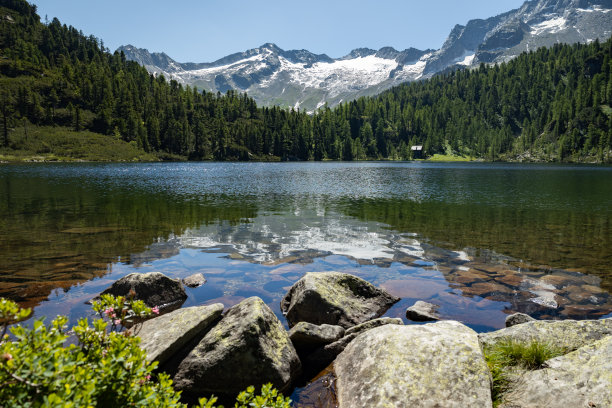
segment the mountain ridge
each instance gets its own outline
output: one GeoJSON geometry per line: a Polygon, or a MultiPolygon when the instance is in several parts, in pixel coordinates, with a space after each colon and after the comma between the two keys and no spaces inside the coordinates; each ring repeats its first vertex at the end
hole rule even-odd
{"type": "Polygon", "coordinates": [[[225,92],[231,89],[247,93],[262,105],[278,105],[303,109],[312,112],[326,104],[331,106],[363,96],[371,96],[400,83],[425,79],[439,73],[463,67],[473,67],[483,63],[497,63],[507,61],[526,51],[532,51],[542,46],[548,47],[558,43],[587,43],[596,39],[605,40],[612,34],[612,0],[529,0],[519,8],[485,19],[472,19],[464,25],[458,24],[453,28],[443,45],[437,50],[419,50],[411,47],[399,52],[391,46],[378,49],[357,48],[341,58],[332,58],[325,54],[315,54],[307,50],[283,50],[271,42],[243,52],[234,53],[209,63],[179,63],[164,53],[153,53],[130,45],[119,47],[118,51],[123,51],[127,58],[143,65],[151,72],[209,91],[225,92]]]}

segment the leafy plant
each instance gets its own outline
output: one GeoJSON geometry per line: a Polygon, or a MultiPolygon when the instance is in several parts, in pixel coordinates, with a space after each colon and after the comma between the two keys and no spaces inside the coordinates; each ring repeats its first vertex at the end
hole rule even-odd
{"type": "Polygon", "coordinates": [[[260,395],[256,395],[254,386],[250,386],[244,391],[239,394],[234,408],[291,408],[291,400],[287,397],[285,397],[272,387],[272,384],[269,383],[262,386],[261,393],[260,395]]]}
{"type": "Polygon", "coordinates": [[[525,343],[512,340],[506,340],[487,347],[483,350],[486,361],[492,376],[492,395],[495,407],[500,404],[502,395],[507,391],[511,383],[511,372],[513,368],[518,368],[526,370],[532,370],[541,368],[546,360],[565,354],[567,350],[552,345],[548,343],[536,341],[525,343]]]}
{"type": "MultiPolygon", "coordinates": [[[[17,324],[11,328],[12,339],[6,332],[9,325],[23,321],[31,316],[31,309],[20,309],[15,302],[0,297],[0,326],[2,330],[0,340],[0,406],[17,408],[34,407],[154,407],[158,408],[173,407],[188,408],[180,400],[180,393],[172,389],[172,381],[166,373],[154,373],[158,362],[147,362],[145,351],[139,347],[140,339],[124,329],[128,325],[157,313],[156,308],[148,308],[143,302],[133,300],[133,295],[127,298],[108,295],[93,304],[93,308],[101,318],[89,322],[87,318],[80,319],[70,332],[66,329],[67,318],[59,315],[47,327],[41,318],[33,322],[31,329],[17,324]]],[[[262,387],[261,395],[254,395],[254,387],[250,387],[239,395],[235,406],[239,408],[290,408],[290,400],[282,396],[270,383],[262,387]]],[[[223,408],[215,405],[217,397],[199,399],[198,408],[223,408]]]]}
{"type": "Polygon", "coordinates": [[[115,296],[108,294],[101,295],[100,300],[93,302],[92,307],[95,312],[103,319],[107,319],[110,323],[110,330],[121,332],[124,328],[129,327],[149,317],[153,314],[158,315],[159,311],[158,307],[149,308],[143,301],[134,299],[136,293],[131,291],[127,298],[122,296],[115,296]]]}

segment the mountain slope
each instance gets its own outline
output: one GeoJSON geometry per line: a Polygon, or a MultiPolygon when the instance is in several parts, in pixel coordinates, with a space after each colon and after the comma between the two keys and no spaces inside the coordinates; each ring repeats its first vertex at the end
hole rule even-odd
{"type": "Polygon", "coordinates": [[[225,93],[229,89],[246,92],[260,104],[288,106],[312,112],[327,103],[331,106],[363,96],[371,96],[400,83],[428,78],[440,72],[458,67],[506,61],[525,51],[531,51],[543,46],[549,47],[557,43],[587,43],[595,39],[606,40],[612,33],[612,0],[534,0],[525,2],[521,8],[484,20],[471,20],[464,26],[455,26],[440,50],[419,50],[412,48],[400,52],[388,46],[377,50],[365,48],[355,49],[345,57],[334,59],[324,54],[318,55],[305,50],[285,51],[270,43],[245,52],[233,54],[211,63],[178,63],[163,53],[153,53],[128,45],[119,48],[129,60],[137,61],[150,71],[208,91],[225,93]]]}
{"type": "Polygon", "coordinates": [[[402,82],[421,78],[425,62],[420,60],[430,52],[413,49],[398,51],[390,47],[385,47],[377,51],[365,48],[353,50],[349,55],[335,60],[325,55],[317,55],[305,50],[297,50],[285,51],[273,44],[269,43],[245,52],[230,55],[212,63],[177,63],[163,53],[150,53],[146,50],[136,48],[130,45],[119,48],[129,60],[133,60],[143,65],[152,73],[159,73],[183,83],[193,85],[205,90],[225,92],[230,89],[245,91],[259,103],[266,105],[281,105],[313,111],[326,103],[332,105],[361,96],[374,94],[402,82]]]}

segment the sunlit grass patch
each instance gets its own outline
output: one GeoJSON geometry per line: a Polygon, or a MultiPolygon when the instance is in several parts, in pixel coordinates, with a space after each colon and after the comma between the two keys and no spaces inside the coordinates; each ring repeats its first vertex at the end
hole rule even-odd
{"type": "Polygon", "coordinates": [[[569,351],[546,343],[535,341],[527,343],[520,342],[512,340],[507,340],[498,343],[492,346],[487,346],[483,350],[487,364],[492,375],[492,394],[494,406],[498,406],[502,401],[502,396],[508,389],[511,383],[511,372],[516,369],[531,370],[542,368],[544,362],[550,359],[567,353],[569,351]]]}

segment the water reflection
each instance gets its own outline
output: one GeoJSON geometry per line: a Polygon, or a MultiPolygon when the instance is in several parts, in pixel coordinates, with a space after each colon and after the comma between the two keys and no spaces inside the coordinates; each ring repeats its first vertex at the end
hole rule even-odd
{"type": "Polygon", "coordinates": [[[186,306],[220,301],[228,307],[253,294],[262,297],[279,315],[278,302],[289,286],[309,271],[337,270],[355,273],[403,298],[387,315],[403,318],[404,309],[417,299],[440,303],[443,316],[458,319],[484,330],[502,325],[506,312],[521,311],[544,318],[595,318],[612,312],[609,293],[612,289],[609,262],[612,257],[612,188],[610,168],[492,165],[429,165],[418,163],[332,163],[274,164],[200,163],[196,164],[150,164],[0,166],[0,294],[32,306],[40,304],[37,315],[64,313],[76,318],[88,312],[82,302],[128,272],[158,270],[176,278],[202,271],[209,283],[190,292],[186,306]]]}

